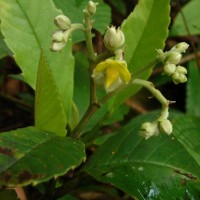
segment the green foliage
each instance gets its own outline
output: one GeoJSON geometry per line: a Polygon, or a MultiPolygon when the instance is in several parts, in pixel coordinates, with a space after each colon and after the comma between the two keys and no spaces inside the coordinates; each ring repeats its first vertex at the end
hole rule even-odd
{"type": "Polygon", "coordinates": [[[199,21],[200,15],[199,9],[200,11],[200,1],[198,0],[191,0],[182,8],[181,12],[178,13],[172,27],[170,32],[170,36],[186,36],[189,34],[190,34],[195,35],[200,34],[200,25],[199,21]],[[188,32],[189,29],[189,33],[188,32]]]}
{"type": "MultiPolygon", "coordinates": [[[[82,23],[83,19],[83,15],[82,10],[86,7],[88,0],[69,0],[65,1],[61,0],[54,0],[56,6],[62,10],[64,14],[70,18],[73,23],[82,23]]],[[[111,20],[111,11],[109,6],[105,4],[102,0],[97,0],[94,2],[98,2],[99,3],[97,8],[98,8],[96,13],[94,16],[94,23],[93,28],[100,32],[102,35],[109,24],[110,24],[111,20]]],[[[73,34],[73,41],[74,43],[79,42],[84,40],[84,36],[82,32],[78,31],[80,32],[73,34]]]]}
{"type": "Polygon", "coordinates": [[[17,130],[3,133],[0,134],[0,167],[1,165],[0,174],[0,187],[9,187],[24,186],[30,184],[36,185],[37,184],[59,176],[63,175],[71,169],[73,169],[81,163],[85,158],[84,148],[84,144],[74,139],[68,137],[68,138],[59,137],[55,134],[51,132],[45,131],[40,130],[33,127],[29,127],[17,130]]]}
{"type": "Polygon", "coordinates": [[[51,35],[56,28],[54,24],[49,22],[53,22],[55,16],[61,13],[54,6],[51,0],[46,1],[44,0],[32,0],[27,2],[26,0],[21,0],[17,1],[13,0],[3,1],[5,0],[0,0],[0,7],[1,29],[2,33],[5,38],[6,43],[13,53],[17,63],[21,69],[25,80],[31,87],[35,89],[36,85],[36,81],[38,65],[40,57],[41,49],[43,49],[48,64],[51,70],[54,77],[55,82],[57,86],[67,115],[67,119],[69,119],[71,108],[72,99],[73,91],[73,65],[74,61],[71,52],[71,46],[70,41],[64,51],[60,53],[55,54],[49,50],[51,43],[51,35]]]}
{"type": "MultiPolygon", "coordinates": [[[[140,0],[138,4],[134,10],[129,16],[122,24],[122,29],[125,35],[126,40],[125,41],[125,46],[129,47],[125,49],[125,54],[126,59],[128,67],[134,78],[135,73],[140,71],[144,67],[152,60],[155,59],[157,54],[156,49],[162,49],[164,46],[164,42],[167,37],[168,33],[168,28],[170,21],[169,14],[170,10],[169,5],[169,0],[163,0],[159,1],[155,0],[140,0]]],[[[136,86],[131,86],[115,97],[113,104],[114,109],[126,99],[137,92],[140,89],[136,86]]],[[[150,69],[139,75],[144,79],[147,79],[150,75],[151,71],[154,66],[153,63],[150,69]]]]}
{"type": "Polygon", "coordinates": [[[66,134],[66,118],[62,102],[58,92],[58,89],[56,85],[53,77],[49,67],[44,56],[43,52],[42,51],[38,70],[38,75],[36,87],[35,112],[35,124],[38,128],[53,132],[60,136],[65,136],[66,134]]]}
{"type": "Polygon", "coordinates": [[[191,115],[195,116],[200,117],[200,93],[199,95],[200,87],[200,72],[195,62],[195,61],[191,62],[190,61],[189,70],[189,79],[187,85],[187,105],[186,103],[187,112],[190,116],[191,115]]]}
{"type": "MultiPolygon", "coordinates": [[[[103,0],[96,0],[99,4],[86,0],[0,0],[0,19],[1,23],[0,48],[0,59],[10,54],[23,73],[8,77],[25,82],[31,86],[35,93],[34,118],[35,126],[0,133],[0,188],[32,186],[37,193],[40,199],[57,199],[68,200],[73,199],[86,190],[103,192],[117,198],[119,189],[125,193],[125,198],[144,199],[148,200],[159,199],[198,199],[200,195],[200,152],[199,123],[200,109],[199,84],[200,80],[199,73],[195,63],[191,62],[189,68],[189,81],[187,85],[186,114],[175,111],[169,116],[168,108],[172,102],[165,98],[162,94],[152,83],[147,81],[155,65],[166,64],[171,59],[174,63],[174,74],[178,68],[184,78],[187,71],[185,67],[175,67],[189,45],[184,42],[174,47],[174,51],[163,52],[170,22],[170,0],[139,0],[134,10],[123,22],[120,30],[114,27],[108,29],[104,38],[106,52],[97,53],[104,49],[101,38],[94,35],[96,31],[103,35],[111,20],[111,11],[109,4],[113,5],[112,9],[125,15],[128,2],[110,0],[107,5],[103,0]],[[152,112],[136,117],[124,103],[125,100],[139,91],[142,87],[147,88],[161,104],[162,108],[161,113],[152,112]],[[67,26],[60,26],[59,30],[53,22],[56,16],[63,14],[67,15],[57,18],[57,24],[63,23],[67,26]],[[54,52],[49,51],[52,43],[59,46],[54,48],[54,52]],[[90,158],[86,160],[85,150],[90,158]],[[142,133],[145,138],[152,137],[147,140],[141,137],[142,133]],[[72,54],[73,47],[74,58],[72,54]]],[[[187,25],[192,34],[198,34],[198,23],[194,19],[200,3],[196,0],[192,0],[182,9],[187,22],[182,21],[180,12],[172,26],[172,36],[187,35],[184,29],[186,24],[189,20],[194,21],[187,25]]],[[[22,106],[27,97],[20,94],[16,97],[7,98],[22,106]]],[[[0,194],[0,199],[11,198],[16,199],[16,196],[6,190],[0,194]]],[[[156,76],[158,85],[169,79],[159,80],[156,76]]],[[[3,84],[6,77],[3,71],[1,78],[3,84]]],[[[29,97],[33,101],[33,94],[32,89],[29,97]]],[[[2,71],[4,66],[0,66],[2,71]]]]}
{"type": "Polygon", "coordinates": [[[113,184],[129,194],[138,198],[157,199],[174,199],[182,197],[183,199],[187,197],[187,191],[193,191],[188,184],[191,182],[195,182],[195,179],[199,179],[200,175],[200,154],[198,146],[200,142],[199,137],[199,119],[188,117],[181,114],[175,114],[173,118],[173,123],[175,128],[171,137],[163,135],[147,140],[142,139],[139,133],[142,122],[150,120],[156,117],[157,113],[150,113],[136,118],[120,130],[97,150],[85,168],[88,173],[97,179],[104,182],[113,184]],[[181,180],[187,180],[187,185],[181,184],[181,180]]]}

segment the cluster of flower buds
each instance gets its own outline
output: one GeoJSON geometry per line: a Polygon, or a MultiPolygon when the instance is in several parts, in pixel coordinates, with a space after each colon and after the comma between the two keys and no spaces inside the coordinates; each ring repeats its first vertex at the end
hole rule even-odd
{"type": "Polygon", "coordinates": [[[141,129],[141,136],[142,136],[146,139],[150,138],[152,136],[158,136],[160,131],[161,132],[166,133],[168,135],[170,135],[172,132],[172,128],[173,130],[171,122],[166,118],[161,120],[157,119],[156,121],[152,122],[146,122],[142,124],[141,129]]]}
{"type": "Polygon", "coordinates": [[[51,50],[54,51],[59,51],[65,47],[63,46],[65,46],[70,34],[71,25],[71,21],[70,20],[67,16],[63,15],[59,15],[55,17],[54,21],[55,25],[59,28],[59,30],[55,32],[52,36],[52,43],[51,50]]]}
{"type": "Polygon", "coordinates": [[[54,21],[55,25],[60,29],[53,34],[52,35],[52,41],[51,50],[54,51],[61,51],[65,46],[69,38],[70,34],[74,31],[78,29],[84,30],[84,28],[82,24],[72,24],[70,20],[67,16],[63,15],[59,15],[55,17],[54,21]]]}
{"type": "Polygon", "coordinates": [[[173,47],[170,51],[164,52],[163,51],[159,49],[158,51],[158,55],[159,54],[157,58],[164,63],[164,68],[163,73],[167,75],[172,77],[173,82],[176,84],[183,83],[187,81],[187,76],[186,78],[187,71],[185,67],[181,66],[180,65],[176,66],[180,61],[182,57],[182,53],[185,53],[186,49],[190,46],[187,43],[183,42],[181,42],[173,47]]]}

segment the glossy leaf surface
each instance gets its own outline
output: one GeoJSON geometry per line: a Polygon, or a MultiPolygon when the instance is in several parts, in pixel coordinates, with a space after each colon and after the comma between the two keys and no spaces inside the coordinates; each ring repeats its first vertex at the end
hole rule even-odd
{"type": "Polygon", "coordinates": [[[65,138],[56,136],[54,133],[40,130],[33,127],[27,127],[29,128],[19,129],[13,131],[2,133],[0,135],[0,187],[4,186],[9,187],[24,186],[30,184],[34,185],[65,174],[68,170],[73,169],[81,163],[85,159],[84,146],[81,142],[71,138],[65,138]]]}
{"type": "Polygon", "coordinates": [[[72,98],[73,92],[73,58],[71,54],[71,45],[69,41],[66,48],[61,52],[56,53],[50,51],[51,41],[51,36],[53,32],[57,29],[53,22],[56,15],[61,14],[55,7],[52,0],[0,0],[0,9],[1,29],[2,33],[5,38],[6,43],[13,53],[16,61],[22,71],[25,80],[31,87],[35,89],[36,83],[37,71],[40,57],[41,49],[43,49],[47,61],[54,77],[55,82],[59,90],[68,119],[69,118],[71,109],[72,98]]]}
{"type": "Polygon", "coordinates": [[[174,126],[174,130],[172,135],[168,136],[162,133],[157,137],[153,137],[145,141],[139,134],[141,124],[146,121],[153,121],[156,117],[157,114],[153,113],[149,113],[148,115],[144,115],[137,118],[132,121],[126,126],[120,130],[116,135],[108,139],[108,141],[100,147],[90,160],[85,169],[87,172],[97,179],[106,183],[110,183],[123,190],[129,194],[140,199],[169,199],[184,198],[188,197],[187,191],[193,195],[193,197],[197,197],[198,193],[189,185],[200,178],[200,151],[199,147],[200,141],[199,134],[200,130],[199,123],[199,119],[190,117],[180,114],[176,114],[172,121],[174,126]]]}

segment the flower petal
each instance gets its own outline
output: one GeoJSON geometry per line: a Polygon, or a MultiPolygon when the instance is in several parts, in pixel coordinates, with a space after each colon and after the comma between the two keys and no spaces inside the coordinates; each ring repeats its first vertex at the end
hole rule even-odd
{"type": "Polygon", "coordinates": [[[105,87],[107,88],[111,86],[119,77],[119,73],[117,69],[116,71],[116,68],[112,66],[109,66],[106,70],[106,74],[105,87]]]}

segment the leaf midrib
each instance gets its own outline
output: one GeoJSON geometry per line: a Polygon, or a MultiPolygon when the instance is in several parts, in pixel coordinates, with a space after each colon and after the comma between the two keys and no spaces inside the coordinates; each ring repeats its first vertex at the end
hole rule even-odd
{"type": "MultiPolygon", "coordinates": [[[[189,172],[182,168],[178,168],[168,164],[163,164],[159,162],[152,161],[138,160],[133,160],[135,161],[125,162],[115,162],[108,164],[104,164],[96,166],[94,164],[93,167],[99,167],[97,168],[106,167],[112,166],[116,164],[117,166],[121,165],[125,165],[130,164],[128,165],[139,164],[152,165],[161,167],[166,168],[168,168],[172,170],[179,170],[181,172],[185,172],[192,173],[190,172],[189,172]]],[[[194,177],[198,177],[199,176],[195,174],[195,175],[193,174],[194,177]]]]}
{"type": "Polygon", "coordinates": [[[42,48],[41,44],[37,35],[31,22],[29,19],[29,18],[22,6],[19,1],[20,0],[16,0],[16,2],[21,10],[27,21],[32,31],[33,35],[34,35],[36,40],[39,47],[40,48],[42,48]]]}
{"type": "MultiPolygon", "coordinates": [[[[51,136],[46,139],[48,140],[44,140],[44,141],[40,143],[36,143],[34,146],[27,151],[26,152],[20,151],[20,152],[24,153],[24,155],[17,159],[13,162],[6,168],[5,169],[4,171],[0,172],[0,174],[3,173],[11,167],[16,163],[18,162],[26,156],[35,149],[44,144],[47,142],[48,142],[57,136],[55,134],[55,136],[51,134],[51,136]]],[[[16,158],[12,157],[10,158],[14,158],[14,159],[16,158]]],[[[20,144],[19,142],[18,144],[20,144]]]]}

